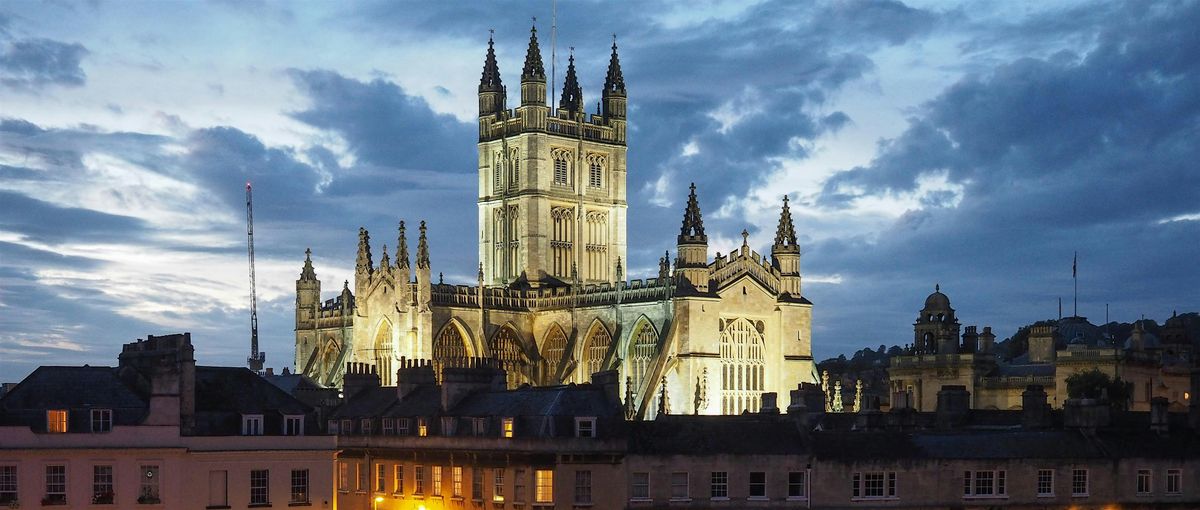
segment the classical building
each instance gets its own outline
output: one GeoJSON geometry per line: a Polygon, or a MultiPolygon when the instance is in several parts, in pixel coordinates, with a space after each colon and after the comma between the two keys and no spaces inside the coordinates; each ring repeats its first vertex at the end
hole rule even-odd
{"type": "Polygon", "coordinates": [[[948,296],[935,287],[935,292],[929,295],[914,324],[914,339],[904,355],[892,357],[889,370],[891,403],[892,407],[908,407],[927,412],[936,409],[938,390],[945,385],[963,385],[971,394],[971,407],[978,409],[1019,409],[1022,405],[1022,394],[1029,384],[1047,388],[1053,407],[1060,407],[1068,400],[1066,379],[1073,374],[1095,369],[1133,384],[1133,391],[1128,405],[1131,410],[1148,411],[1155,396],[1166,398],[1173,410],[1184,410],[1191,400],[1188,390],[1192,348],[1186,330],[1175,317],[1164,330],[1170,340],[1165,342],[1145,330],[1144,320],[1136,322],[1129,338],[1121,343],[1084,318],[1075,316],[1034,324],[1030,329],[1027,352],[1008,361],[998,358],[995,347],[995,336],[987,326],[980,333],[975,326],[968,326],[963,331],[948,296]]]}
{"type": "Polygon", "coordinates": [[[695,186],[689,194],[672,266],[669,254],[661,259],[658,274],[647,279],[626,280],[626,89],[614,41],[598,112],[587,114],[572,55],[557,108],[546,105],[546,77],[534,28],[521,74],[519,106],[510,110],[491,39],[479,87],[478,194],[479,265],[476,285],[451,285],[433,281],[426,225],[421,221],[414,262],[410,256],[408,227],[400,221],[392,260],[384,245],[380,259],[373,257],[369,232],[360,228],[354,287],[347,281],[337,297],[324,301],[310,256],[306,258],[297,286],[295,367],[322,385],[341,386],[347,362],[373,366],[385,386],[393,385],[400,359],[430,359],[436,372],[479,358],[495,359],[506,370],[508,387],[588,381],[592,373],[617,369],[623,391],[633,391],[638,416],[654,415],[653,398],[664,384],[678,408],[701,414],[730,414],[756,409],[760,392],[785,390],[814,380],[811,350],[811,303],[802,295],[799,246],[786,198],[769,258],[752,250],[746,241],[736,252],[711,259],[695,186]]]}
{"type": "Polygon", "coordinates": [[[253,508],[279,506],[333,507],[332,469],[336,444],[335,438],[320,432],[323,425],[309,408],[245,368],[196,366],[189,334],[146,338],[123,346],[118,366],[41,366],[0,399],[0,508],[161,508],[172,509],[253,508]]]}
{"type": "MultiPolygon", "coordinates": [[[[1200,406],[1187,413],[1170,413],[1165,399],[1157,397],[1150,412],[1114,411],[1106,401],[1072,400],[1062,409],[1052,409],[1041,386],[1025,388],[1023,410],[972,410],[970,393],[961,385],[939,388],[935,412],[896,409],[881,413],[877,399],[867,399],[858,412],[826,413],[823,389],[807,383],[789,392],[791,403],[782,413],[774,393],[762,394],[758,412],[731,416],[669,414],[670,394],[655,400],[661,410],[654,420],[626,420],[631,396],[619,397],[615,371],[597,373],[591,383],[506,389],[506,375],[496,360],[480,359],[471,367],[445,367],[440,384],[429,361],[404,361],[397,387],[379,386],[379,376],[363,365],[351,365],[345,384],[346,401],[326,426],[338,433],[337,507],[341,509],[499,509],[822,508],[1076,508],[1185,509],[1200,504],[1200,406]]],[[[1200,389],[1200,372],[1192,387],[1200,389]]]]}

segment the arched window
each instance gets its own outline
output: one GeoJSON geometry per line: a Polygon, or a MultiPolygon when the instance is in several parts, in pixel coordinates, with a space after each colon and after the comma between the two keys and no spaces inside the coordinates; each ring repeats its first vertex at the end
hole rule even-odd
{"type": "Polygon", "coordinates": [[[443,368],[447,367],[466,366],[471,355],[467,347],[466,340],[457,326],[452,323],[448,323],[437,336],[433,344],[433,361],[435,372],[440,382],[443,368]]]}
{"type": "Polygon", "coordinates": [[[749,320],[739,318],[726,322],[720,338],[720,359],[722,367],[722,414],[739,414],[744,410],[757,412],[765,385],[764,339],[761,333],[749,320]]]}
{"type": "Polygon", "coordinates": [[[510,160],[509,185],[514,188],[518,186],[519,182],[520,167],[519,150],[514,148],[510,150],[510,160]]]}
{"type": "Polygon", "coordinates": [[[392,361],[393,357],[392,346],[392,326],[390,322],[385,319],[378,326],[373,344],[373,356],[377,372],[380,377],[381,384],[385,386],[391,385],[392,378],[395,374],[392,371],[392,361]]]}
{"type": "Polygon", "coordinates": [[[551,209],[552,221],[552,235],[550,240],[554,275],[565,279],[571,277],[571,269],[574,258],[573,254],[574,240],[574,209],[566,207],[555,207],[551,209]]]}
{"type": "Polygon", "coordinates": [[[568,174],[568,161],[563,157],[561,156],[554,159],[554,175],[553,173],[554,184],[561,185],[569,185],[568,174]]]}
{"type": "Polygon", "coordinates": [[[493,274],[507,280],[515,277],[519,274],[518,257],[519,247],[518,224],[518,208],[515,204],[506,208],[495,209],[493,220],[493,274]]]}
{"type": "Polygon", "coordinates": [[[561,327],[555,326],[548,332],[541,350],[544,363],[544,368],[543,379],[546,384],[558,384],[557,374],[562,365],[565,355],[567,340],[566,336],[561,327]]]}
{"type": "Polygon", "coordinates": [[[588,212],[586,218],[586,227],[585,232],[587,236],[585,247],[585,262],[584,275],[586,279],[597,280],[609,280],[609,263],[607,251],[608,232],[607,219],[607,214],[603,212],[588,212]]]}
{"type": "Polygon", "coordinates": [[[658,353],[658,334],[654,327],[648,322],[643,322],[630,343],[627,356],[630,368],[628,376],[634,392],[640,396],[644,390],[643,386],[649,369],[658,353]]]}
{"type": "Polygon", "coordinates": [[[521,347],[519,338],[516,333],[511,327],[505,326],[492,338],[490,348],[493,356],[500,362],[501,366],[506,372],[507,388],[512,389],[529,382],[528,368],[529,364],[528,358],[521,347]]]}
{"type": "Polygon", "coordinates": [[[602,186],[602,175],[603,165],[600,159],[591,159],[589,173],[589,186],[598,188],[602,186]]]}
{"type": "Polygon", "coordinates": [[[590,380],[590,376],[595,373],[604,370],[604,362],[612,342],[612,337],[608,332],[601,324],[597,323],[593,328],[587,339],[585,349],[583,354],[586,373],[584,376],[590,380]]]}

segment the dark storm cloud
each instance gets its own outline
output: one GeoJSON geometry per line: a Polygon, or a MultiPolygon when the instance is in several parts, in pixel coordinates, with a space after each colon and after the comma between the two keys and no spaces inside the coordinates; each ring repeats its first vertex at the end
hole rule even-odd
{"type": "MultiPolygon", "coordinates": [[[[881,327],[863,326],[863,331],[895,331],[919,308],[924,292],[910,292],[942,282],[968,323],[989,323],[1005,327],[997,332],[1003,338],[1022,324],[1057,315],[1057,298],[1065,298],[1065,314],[1073,313],[1071,263],[1076,250],[1080,255],[1080,313],[1101,323],[1106,303],[1121,321],[1144,314],[1161,320],[1173,309],[1190,310],[1200,306],[1200,276],[1192,269],[1200,251],[1200,221],[1170,219],[1198,212],[1200,148],[1195,143],[1200,117],[1200,7],[1194,1],[1143,7],[1139,4],[1100,7],[1110,14],[1098,28],[1079,20],[1033,19],[1033,26],[1054,25],[1060,32],[1097,33],[1096,44],[1082,56],[1062,52],[1043,58],[1020,58],[958,81],[916,112],[904,134],[880,143],[878,155],[869,165],[840,172],[827,180],[820,202],[837,208],[856,198],[917,191],[920,178],[944,173],[949,181],[963,186],[961,202],[953,207],[943,191],[923,196],[921,209],[910,211],[876,239],[835,239],[812,247],[823,254],[811,269],[846,274],[847,288],[886,297],[875,305],[891,322],[873,318],[881,327]]],[[[836,308],[828,311],[845,320],[856,314],[836,308]]],[[[903,334],[866,343],[903,341],[903,334]]],[[[844,289],[819,289],[833,299],[844,289]]],[[[860,339],[844,338],[847,349],[860,339]]]]}
{"type": "Polygon", "coordinates": [[[81,61],[88,52],[84,46],[76,43],[65,43],[48,39],[36,38],[3,41],[0,36],[0,83],[10,88],[35,90],[46,85],[81,86],[86,82],[86,75],[81,66],[81,61]]]}
{"type": "Polygon", "coordinates": [[[0,230],[19,233],[36,242],[53,243],[67,239],[75,241],[108,242],[118,239],[127,242],[139,242],[139,233],[145,226],[141,221],[130,217],[112,215],[85,209],[56,206],[19,193],[0,190],[0,230]]]}

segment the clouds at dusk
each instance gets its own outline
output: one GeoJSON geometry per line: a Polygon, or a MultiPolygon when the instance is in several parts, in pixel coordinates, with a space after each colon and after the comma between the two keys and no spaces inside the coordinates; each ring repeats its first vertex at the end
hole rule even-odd
{"type": "MultiPolygon", "coordinates": [[[[696,182],[713,255],[740,245],[743,227],[760,253],[769,251],[782,195],[790,195],[804,253],[805,293],[814,303],[814,351],[818,357],[910,340],[912,317],[936,282],[948,293],[965,324],[992,325],[1002,339],[1021,325],[1054,316],[1059,297],[1070,302],[1070,258],[1080,252],[1080,314],[1102,321],[1105,303],[1120,321],[1200,309],[1200,168],[1200,35],[1198,2],[957,5],[923,2],[764,2],[561,4],[558,15],[558,79],[573,45],[586,105],[596,104],[615,31],[630,100],[629,189],[630,277],[657,273],[657,256],[673,248],[688,182],[696,182]]],[[[192,331],[201,364],[243,364],[248,342],[244,183],[254,182],[261,332],[270,367],[288,365],[292,357],[294,282],[309,246],[327,298],[352,276],[358,226],[370,228],[373,242],[394,248],[398,220],[429,221],[433,269],[449,281],[471,283],[476,265],[476,88],[491,28],[505,85],[517,88],[532,16],[536,16],[544,59],[550,71],[549,7],[524,2],[359,4],[349,13],[319,3],[250,10],[232,4],[41,4],[14,2],[0,7],[0,381],[17,381],[38,364],[112,364],[120,344],[148,334],[192,331]],[[153,25],[134,23],[143,10],[162,21],[153,25]]]]}

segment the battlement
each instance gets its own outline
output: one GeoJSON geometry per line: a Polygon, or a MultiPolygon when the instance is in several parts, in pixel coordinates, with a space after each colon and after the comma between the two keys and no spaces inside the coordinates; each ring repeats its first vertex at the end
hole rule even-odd
{"type": "Polygon", "coordinates": [[[562,113],[558,116],[548,116],[544,119],[536,119],[518,114],[515,110],[510,109],[502,112],[497,116],[480,119],[479,142],[489,142],[526,133],[543,133],[568,137],[575,139],[581,138],[585,141],[621,145],[626,145],[625,131],[610,124],[601,114],[590,114],[587,119],[568,118],[566,111],[554,110],[562,113]]]}
{"type": "MultiPolygon", "coordinates": [[[[673,294],[674,284],[670,278],[655,278],[645,280],[637,279],[627,282],[551,287],[527,290],[504,287],[485,287],[482,292],[483,308],[522,311],[550,310],[592,306],[606,306],[620,303],[660,301],[670,299],[673,294]]],[[[479,307],[480,292],[478,286],[438,284],[432,286],[432,301],[434,305],[451,306],[479,307]]]]}
{"type": "Polygon", "coordinates": [[[737,252],[731,253],[726,256],[718,255],[709,266],[709,279],[715,282],[718,288],[723,284],[745,274],[749,274],[765,286],[773,293],[779,293],[780,287],[781,271],[773,266],[767,258],[752,250],[745,248],[737,252]]]}

